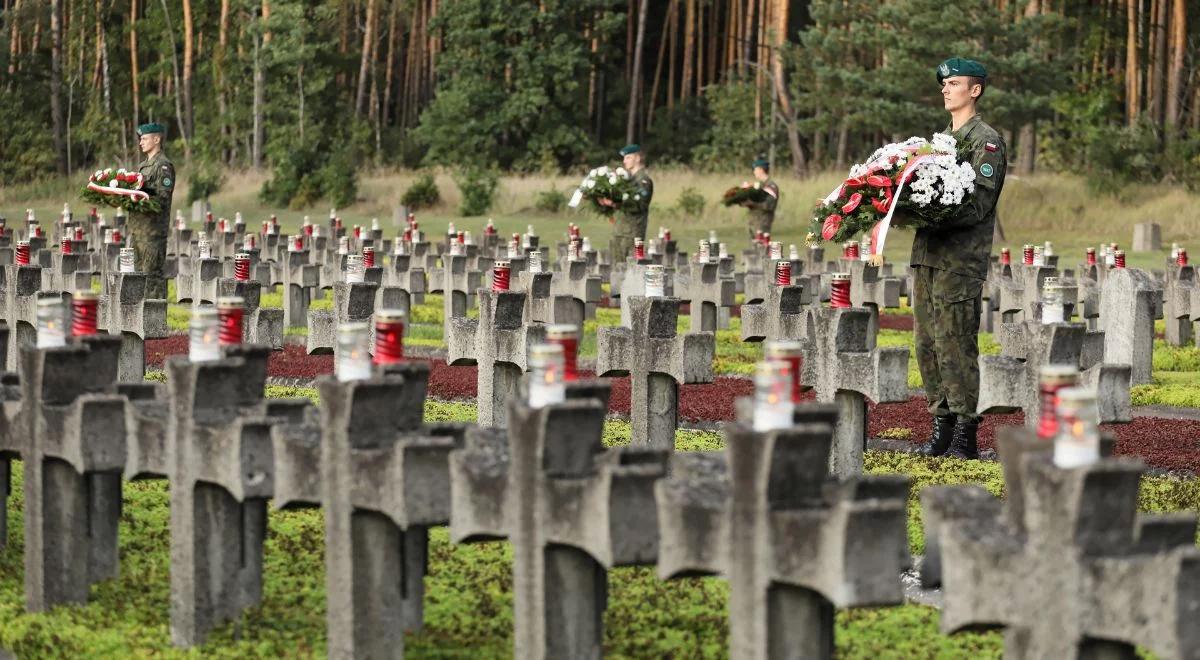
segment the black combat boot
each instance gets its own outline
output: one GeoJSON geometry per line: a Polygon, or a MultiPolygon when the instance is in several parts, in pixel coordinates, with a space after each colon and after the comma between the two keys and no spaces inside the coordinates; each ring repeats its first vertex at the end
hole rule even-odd
{"type": "Polygon", "coordinates": [[[951,445],[945,455],[952,457],[964,459],[978,459],[977,432],[979,422],[965,420],[960,417],[954,427],[951,445]]]}
{"type": "Polygon", "coordinates": [[[943,416],[939,415],[934,417],[933,431],[930,439],[919,448],[918,453],[924,456],[941,456],[945,454],[950,445],[956,418],[954,414],[943,416]]]}

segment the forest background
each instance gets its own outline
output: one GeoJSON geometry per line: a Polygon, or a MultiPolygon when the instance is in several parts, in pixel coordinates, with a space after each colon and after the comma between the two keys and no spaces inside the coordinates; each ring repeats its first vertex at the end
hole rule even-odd
{"type": "Polygon", "coordinates": [[[844,169],[883,142],[940,131],[946,121],[933,68],[954,54],[981,60],[991,73],[982,108],[988,121],[1005,133],[1015,174],[1051,171],[1081,175],[1097,190],[1117,190],[1129,183],[1168,183],[1200,188],[1200,76],[1195,22],[1200,0],[806,0],[1,0],[0,5],[0,185],[8,186],[95,167],[137,162],[135,126],[153,120],[168,126],[168,150],[182,167],[190,198],[207,198],[239,171],[260,170],[262,203],[299,208],[323,199],[340,206],[355,200],[360,173],[373,168],[435,168],[456,172],[467,188],[494,186],[497,173],[559,175],[613,160],[616,149],[626,142],[641,142],[655,165],[675,164],[700,172],[743,170],[759,154],[772,158],[776,173],[806,178],[823,171],[844,169]]]}

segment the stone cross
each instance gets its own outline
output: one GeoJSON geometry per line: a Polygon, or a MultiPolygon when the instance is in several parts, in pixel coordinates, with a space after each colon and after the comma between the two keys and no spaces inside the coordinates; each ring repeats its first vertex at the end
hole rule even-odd
{"type": "Polygon", "coordinates": [[[307,322],[307,318],[314,291],[319,285],[319,265],[311,264],[308,250],[301,251],[288,251],[282,265],[284,321],[288,327],[303,327],[307,322]]]}
{"type": "Polygon", "coordinates": [[[525,271],[516,274],[517,284],[516,289],[526,294],[524,317],[531,322],[550,324],[567,324],[583,328],[585,306],[575,304],[575,300],[568,294],[554,294],[554,281],[562,276],[549,271],[534,273],[525,271]]]}
{"type": "Polygon", "coordinates": [[[688,300],[690,308],[690,332],[715,332],[720,326],[721,310],[727,311],[735,302],[735,284],[733,278],[722,276],[719,271],[720,264],[715,261],[691,264],[685,278],[681,270],[675,280],[680,289],[680,298],[688,300]]]}
{"type": "Polygon", "coordinates": [[[802,280],[800,284],[785,286],[771,286],[765,290],[765,299],[759,303],[741,305],[741,322],[742,340],[752,342],[784,340],[798,340],[804,338],[806,329],[806,307],[811,301],[808,285],[811,280],[802,280]]]}
{"type": "MultiPolygon", "coordinates": [[[[343,324],[353,322],[367,322],[374,312],[379,285],[369,282],[353,283],[335,282],[333,288],[334,295],[332,311],[310,310],[308,316],[308,331],[306,347],[308,354],[337,354],[337,328],[343,324]]],[[[374,336],[373,326],[369,332],[374,336]]]]}
{"type": "Polygon", "coordinates": [[[576,261],[561,259],[556,264],[555,275],[551,284],[551,294],[556,295],[570,296],[576,309],[573,315],[580,319],[578,325],[582,328],[582,319],[595,319],[596,307],[602,295],[601,279],[598,275],[590,274],[589,265],[586,261],[576,261]]]}
{"type": "Polygon", "coordinates": [[[601,443],[606,407],[599,399],[583,398],[533,409],[518,399],[508,401],[509,434],[482,431],[469,434],[467,448],[451,453],[451,538],[458,542],[507,537],[513,543],[514,613],[514,658],[599,658],[603,647],[603,616],[607,603],[607,571],[613,567],[654,564],[658,553],[658,523],[654,498],[654,483],[666,475],[667,451],[626,448],[605,449],[601,443]]]}
{"type": "Polygon", "coordinates": [[[125,382],[140,382],[145,378],[145,339],[167,338],[169,331],[167,323],[167,301],[163,299],[155,300],[146,298],[146,275],[142,273],[109,272],[105,279],[105,294],[99,301],[99,327],[111,334],[121,336],[121,350],[118,375],[118,380],[125,382]]]}
{"type": "MultiPolygon", "coordinates": [[[[264,402],[268,347],[243,345],[225,348],[221,360],[195,363],[182,356],[169,357],[165,365],[170,396],[169,457],[171,549],[171,599],[170,626],[173,643],[181,648],[202,644],[211,630],[260,602],[262,593],[263,544],[267,520],[266,502],[274,493],[272,426],[289,421],[279,414],[280,401],[264,402]]],[[[307,402],[291,402],[302,411],[307,402]]]]}
{"type": "Polygon", "coordinates": [[[24,464],[25,582],[26,609],[31,612],[45,612],[55,605],[86,602],[91,584],[118,576],[117,531],[121,508],[121,476],[125,460],[125,398],[110,392],[116,380],[120,338],[98,335],[59,349],[22,348],[22,406],[12,430],[25,436],[24,464]]]}
{"type": "Polygon", "coordinates": [[[254,280],[241,281],[231,278],[221,278],[218,283],[218,297],[235,296],[243,299],[242,337],[244,343],[267,346],[273,350],[281,350],[283,345],[284,324],[284,310],[277,308],[264,308],[260,305],[262,284],[254,280]]]}
{"type": "Polygon", "coordinates": [[[1080,385],[1096,389],[1100,422],[1129,422],[1132,418],[1129,389],[1130,368],[1129,364],[1106,364],[1102,358],[1108,354],[1087,345],[1104,343],[1103,333],[1089,333],[1083,324],[1073,323],[1043,324],[1037,321],[1027,321],[1022,323],[1004,324],[996,334],[1002,349],[1003,355],[979,356],[980,389],[977,409],[979,413],[1025,411],[1025,427],[1032,429],[1037,427],[1041,411],[1039,388],[1040,371],[1043,366],[1053,364],[1069,365],[1080,369],[1080,385]]]}
{"type": "Polygon", "coordinates": [[[601,376],[630,375],[632,441],[634,445],[662,449],[673,449],[678,417],[678,389],[680,383],[705,383],[713,380],[712,364],[715,352],[715,335],[709,332],[677,335],[678,298],[645,297],[637,295],[622,301],[629,305],[631,324],[627,327],[603,327],[598,330],[598,352],[596,372],[601,376]]]}
{"type": "Polygon", "coordinates": [[[1162,317],[1163,290],[1150,273],[1139,269],[1123,268],[1112,268],[1101,286],[1099,327],[1105,332],[1105,357],[1113,362],[1132,365],[1132,386],[1152,382],[1152,359],[1155,319],[1162,317]]]}
{"type": "Polygon", "coordinates": [[[9,326],[6,369],[14,372],[19,370],[21,347],[35,345],[37,332],[37,301],[42,298],[53,297],[65,298],[61,291],[41,291],[41,266],[20,266],[12,265],[3,267],[4,279],[4,304],[3,317],[9,326]]]}
{"type": "MultiPolygon", "coordinates": [[[[621,326],[630,327],[631,319],[629,301],[633,296],[645,296],[645,273],[649,264],[635,263],[630,262],[623,271],[623,280],[620,291],[621,326]]],[[[664,269],[664,295],[670,297],[675,295],[675,274],[673,270],[664,269]]]]}
{"type": "Polygon", "coordinates": [[[176,281],[177,303],[190,302],[196,305],[204,303],[214,304],[217,297],[216,293],[217,281],[223,274],[223,267],[220,259],[214,258],[203,259],[198,257],[192,257],[189,275],[180,274],[176,281]]]}
{"type": "Polygon", "coordinates": [[[1161,238],[1161,227],[1156,223],[1145,222],[1135,224],[1132,245],[1133,252],[1153,252],[1162,249],[1161,238]]]}
{"type": "Polygon", "coordinates": [[[1132,459],[1106,459],[1075,469],[1059,469],[1052,463],[1052,443],[1038,441],[1025,429],[1001,428],[997,444],[1004,470],[1007,496],[1003,503],[976,485],[927,487],[921,495],[927,551],[920,575],[926,586],[943,586],[944,599],[940,627],[945,633],[1003,626],[1006,658],[1136,658],[1135,646],[1143,647],[1159,657],[1195,657],[1200,647],[1200,630],[1194,618],[1200,607],[1200,554],[1195,547],[1196,523],[1195,514],[1138,514],[1138,493],[1143,464],[1132,459]]]}
{"type": "Polygon", "coordinates": [[[375,377],[364,381],[339,382],[330,376],[319,379],[321,403],[319,424],[274,427],[275,501],[280,508],[320,504],[325,510],[327,616],[330,658],[403,657],[405,631],[419,631],[423,624],[424,575],[428,558],[428,527],[450,522],[449,453],[461,445],[465,424],[425,425],[422,420],[429,365],[424,363],[403,363],[383,368],[375,377]]]}
{"type": "Polygon", "coordinates": [[[854,308],[866,308],[871,313],[870,324],[871,335],[876,335],[879,328],[879,308],[898,308],[901,288],[900,278],[883,276],[881,267],[859,260],[850,260],[848,264],[850,276],[850,302],[854,308]]]}
{"type": "Polygon", "coordinates": [[[474,292],[483,285],[483,273],[468,270],[467,266],[468,258],[463,255],[453,255],[447,254],[442,256],[442,268],[430,272],[429,289],[434,292],[440,291],[443,296],[444,333],[448,335],[451,319],[465,317],[468,309],[474,305],[474,292]]]}
{"type": "Polygon", "coordinates": [[[521,375],[527,368],[527,348],[543,341],[545,334],[545,325],[530,322],[524,318],[525,294],[517,291],[494,292],[488,289],[479,289],[477,293],[480,314],[478,319],[464,318],[448,319],[447,347],[447,362],[454,366],[477,365],[477,390],[478,424],[489,427],[506,427],[505,400],[518,392],[521,375]]]}
{"type": "Polygon", "coordinates": [[[1185,346],[1193,342],[1194,337],[1192,317],[1195,309],[1193,302],[1197,288],[1195,266],[1190,264],[1176,268],[1171,277],[1167,277],[1164,292],[1165,341],[1174,346],[1185,346]]]}
{"type": "Polygon", "coordinates": [[[867,398],[879,404],[908,401],[907,370],[909,350],[905,347],[880,348],[875,346],[870,327],[870,311],[861,308],[810,307],[807,313],[805,346],[803,352],[802,383],[816,391],[816,401],[835,404],[837,415],[829,467],[831,473],[840,476],[861,475],[867,435],[867,398]]]}
{"type": "Polygon", "coordinates": [[[729,582],[729,656],[736,658],[833,658],[835,608],[898,604],[904,600],[899,575],[909,562],[906,523],[907,476],[877,475],[840,480],[827,472],[833,432],[829,424],[811,422],[761,434],[740,423],[727,426],[725,452],[689,452],[672,455],[670,477],[655,484],[660,536],[658,575],[662,579],[709,574],[723,575],[729,582]]]}
{"type": "Polygon", "coordinates": [[[411,255],[394,255],[390,256],[390,262],[385,271],[384,283],[389,286],[396,287],[407,292],[410,300],[409,305],[418,304],[423,304],[426,291],[425,270],[419,267],[411,255]]]}
{"type": "Polygon", "coordinates": [[[999,283],[1000,296],[998,306],[1002,322],[1009,322],[1030,320],[1035,318],[1034,310],[1036,303],[1040,302],[1042,287],[1046,278],[1056,276],[1057,269],[1047,266],[1029,266],[1018,264],[1009,266],[1010,277],[1001,277],[999,283]]]}

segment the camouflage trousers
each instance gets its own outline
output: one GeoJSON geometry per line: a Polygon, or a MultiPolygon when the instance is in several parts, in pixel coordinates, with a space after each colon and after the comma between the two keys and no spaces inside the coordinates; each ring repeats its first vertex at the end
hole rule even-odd
{"type": "Polygon", "coordinates": [[[754,239],[757,231],[770,233],[774,218],[774,213],[760,213],[751,211],[748,220],[748,234],[751,239],[754,239]]]}
{"type": "Polygon", "coordinates": [[[914,333],[916,359],[923,381],[930,412],[935,415],[954,415],[971,420],[978,420],[977,409],[979,393],[978,332],[980,320],[982,280],[926,266],[915,266],[913,270],[913,291],[912,304],[915,318],[914,333]]]}
{"type": "Polygon", "coordinates": [[[613,235],[610,241],[610,259],[613,264],[622,263],[628,258],[632,257],[635,237],[644,239],[648,222],[648,215],[636,216],[618,215],[615,220],[613,235]]]}
{"type": "Polygon", "coordinates": [[[130,243],[135,252],[135,271],[146,274],[146,298],[151,299],[167,299],[167,285],[164,275],[164,269],[166,258],[168,220],[163,217],[132,214],[127,219],[127,227],[130,243]]]}

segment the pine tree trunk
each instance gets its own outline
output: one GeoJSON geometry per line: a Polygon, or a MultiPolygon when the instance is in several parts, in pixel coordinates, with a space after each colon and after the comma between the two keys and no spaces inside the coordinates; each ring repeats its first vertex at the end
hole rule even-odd
{"type": "Polygon", "coordinates": [[[1126,113],[1127,123],[1132,126],[1137,120],[1140,110],[1139,73],[1140,69],[1138,44],[1139,12],[1139,0],[1127,0],[1126,4],[1127,12],[1126,57],[1125,73],[1126,77],[1126,113]]]}
{"type": "Polygon", "coordinates": [[[232,153],[229,147],[230,129],[228,118],[227,66],[228,48],[228,35],[230,4],[230,0],[221,0],[221,4],[218,28],[218,44],[214,59],[214,82],[218,107],[220,134],[222,139],[221,156],[222,163],[231,164],[232,153]]]}
{"type": "MultiPolygon", "coordinates": [[[[265,76],[264,51],[270,40],[270,32],[264,31],[261,37],[255,37],[254,43],[253,66],[253,87],[252,112],[253,118],[251,150],[252,166],[257,169],[262,167],[263,157],[264,133],[265,129],[263,116],[264,112],[265,76]]],[[[265,26],[270,14],[269,0],[262,0],[259,20],[265,26]]]]}
{"type": "MultiPolygon", "coordinates": [[[[1171,37],[1171,60],[1167,83],[1166,113],[1165,122],[1168,129],[1168,136],[1173,137],[1180,122],[1180,103],[1182,99],[1184,82],[1184,69],[1187,45],[1187,0],[1172,0],[1171,37]]],[[[1193,113],[1198,109],[1193,108],[1193,113]]]]}
{"type": "Polygon", "coordinates": [[[635,142],[637,121],[640,108],[640,99],[644,40],[648,6],[651,0],[641,0],[638,12],[637,33],[634,50],[632,76],[630,83],[630,98],[627,117],[626,136],[626,142],[630,143],[635,142]]]}
{"type": "Polygon", "coordinates": [[[62,11],[61,0],[50,0],[50,27],[51,49],[50,100],[53,130],[53,141],[58,172],[61,176],[67,174],[66,147],[64,136],[64,122],[62,102],[62,22],[61,17],[62,11]]]}
{"type": "Polygon", "coordinates": [[[373,46],[378,0],[367,0],[365,27],[362,40],[362,46],[355,104],[355,117],[361,117],[365,111],[367,98],[367,88],[369,68],[373,55],[373,46]]]}
{"type": "Polygon", "coordinates": [[[7,87],[8,91],[12,91],[13,79],[18,69],[18,57],[20,53],[20,12],[23,0],[15,0],[10,16],[11,26],[10,35],[9,52],[8,75],[7,87]]]}
{"type": "Polygon", "coordinates": [[[385,87],[383,97],[382,120],[385,124],[391,122],[392,106],[392,98],[395,81],[396,60],[395,56],[397,45],[398,33],[397,26],[401,1],[393,0],[390,8],[388,26],[388,39],[386,63],[385,87]]]}
{"type": "Polygon", "coordinates": [[[694,52],[695,44],[696,0],[687,0],[686,5],[684,41],[680,95],[681,99],[689,97],[692,92],[694,52]]]}
{"type": "Polygon", "coordinates": [[[191,0],[182,0],[184,28],[184,58],[181,89],[183,106],[183,125],[180,131],[188,141],[194,134],[194,122],[192,92],[192,80],[194,49],[194,28],[191,4],[191,0]]]}
{"type": "MultiPolygon", "coordinates": [[[[1017,172],[1021,174],[1028,175],[1033,173],[1036,167],[1037,137],[1035,123],[1031,121],[1022,125],[1019,132],[1018,143],[1017,172]]],[[[1026,6],[1023,18],[1030,19],[1039,15],[1042,10],[1040,0],[1031,0],[1026,6]]]]}
{"type": "MultiPolygon", "coordinates": [[[[656,62],[654,79],[651,88],[649,99],[646,123],[647,128],[652,125],[653,117],[657,104],[658,92],[668,39],[664,36],[664,38],[660,39],[660,46],[656,62]]],[[[678,0],[672,0],[668,6],[667,14],[664,21],[664,32],[665,32],[677,10],[678,0]]]]}
{"type": "Polygon", "coordinates": [[[130,82],[133,89],[133,125],[137,126],[140,122],[140,115],[143,111],[138,98],[140,94],[138,84],[138,0],[130,0],[130,82]]]}

